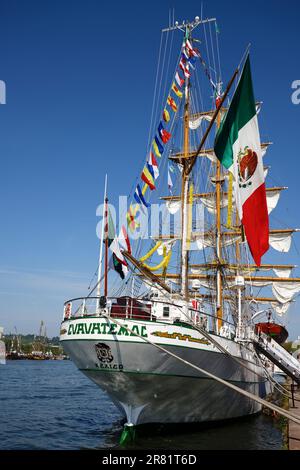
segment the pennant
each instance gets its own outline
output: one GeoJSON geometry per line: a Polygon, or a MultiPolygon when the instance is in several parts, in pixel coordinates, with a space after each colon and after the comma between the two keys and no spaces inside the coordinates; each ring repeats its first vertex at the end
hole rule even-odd
{"type": "Polygon", "coordinates": [[[122,280],[125,278],[128,272],[127,264],[126,266],[118,260],[118,259],[114,253],[113,252],[112,259],[113,267],[115,271],[119,274],[122,280]]]}
{"type": "Polygon", "coordinates": [[[157,179],[159,175],[159,171],[157,162],[155,157],[153,153],[154,152],[150,152],[149,156],[148,165],[147,165],[151,174],[154,178],[155,180],[157,179]],[[151,172],[150,170],[151,167],[151,172]]]}
{"type": "Polygon", "coordinates": [[[215,103],[217,109],[222,99],[222,96],[217,96],[215,102],[215,103]]]}
{"type": "Polygon", "coordinates": [[[181,60],[182,66],[186,67],[185,66],[190,57],[189,55],[187,56],[183,53],[181,53],[181,60]]]}
{"type": "Polygon", "coordinates": [[[161,157],[162,153],[163,153],[164,149],[162,145],[156,135],[152,143],[155,154],[159,157],[161,157]]]}
{"type": "Polygon", "coordinates": [[[160,122],[158,129],[159,134],[162,141],[165,145],[168,142],[171,137],[172,134],[165,130],[162,124],[162,122],[160,122]]]}
{"type": "Polygon", "coordinates": [[[128,224],[128,226],[132,232],[137,228],[138,228],[140,224],[136,222],[135,217],[137,213],[138,209],[138,207],[134,208],[132,207],[134,206],[130,205],[129,209],[126,215],[128,224]]]}
{"type": "Polygon", "coordinates": [[[173,182],[171,176],[171,171],[169,166],[168,168],[168,181],[169,191],[170,189],[170,192],[173,187],[173,182]]]}
{"type": "Polygon", "coordinates": [[[179,63],[179,66],[184,73],[185,77],[189,78],[190,77],[189,66],[190,65],[186,64],[186,60],[182,57],[179,63]]]}
{"type": "Polygon", "coordinates": [[[205,73],[211,84],[215,91],[217,88],[212,79],[208,69],[205,62],[201,56],[200,52],[198,50],[198,56],[203,67],[205,73]]]}
{"type": "Polygon", "coordinates": [[[222,90],[222,84],[220,83],[218,83],[214,91],[215,100],[216,108],[218,107],[221,101],[223,95],[222,90]]]}
{"type": "Polygon", "coordinates": [[[110,247],[110,249],[120,263],[121,263],[125,266],[127,266],[127,263],[122,253],[120,248],[119,239],[117,238],[115,238],[111,244],[110,247]]]}
{"type": "Polygon", "coordinates": [[[125,264],[119,260],[115,253],[113,253],[111,257],[109,262],[109,266],[110,268],[115,270],[120,276],[123,281],[128,272],[128,265],[124,259],[125,264]]]}
{"type": "Polygon", "coordinates": [[[143,195],[140,187],[139,184],[138,184],[134,194],[134,198],[138,204],[142,203],[146,208],[150,207],[150,204],[146,202],[143,195]]]}
{"type": "Polygon", "coordinates": [[[173,98],[169,95],[167,99],[167,102],[170,107],[171,107],[174,112],[177,112],[177,107],[176,103],[173,98]]]}
{"type": "Polygon", "coordinates": [[[141,179],[149,186],[150,190],[152,190],[156,189],[155,186],[153,177],[150,172],[148,168],[148,167],[145,166],[141,175],[141,179]]]}
{"type": "Polygon", "coordinates": [[[183,56],[182,58],[181,56],[181,59],[179,63],[179,66],[184,73],[185,71],[185,65],[186,61],[183,56]]]}
{"type": "Polygon", "coordinates": [[[196,58],[194,57],[190,57],[188,60],[189,65],[191,66],[193,70],[195,70],[195,66],[194,65],[196,62],[196,58]]]}
{"type": "Polygon", "coordinates": [[[183,45],[182,53],[184,58],[188,59],[190,55],[189,54],[189,50],[185,48],[185,45],[183,45]]]}
{"type": "Polygon", "coordinates": [[[182,87],[183,83],[184,85],[185,80],[181,78],[178,72],[176,72],[175,77],[175,79],[179,87],[182,87]]]}
{"type": "Polygon", "coordinates": [[[182,98],[183,94],[177,87],[173,81],[172,88],[172,92],[173,90],[175,94],[180,98],[182,98]]]}
{"type": "Polygon", "coordinates": [[[150,173],[152,177],[153,179],[154,177],[154,170],[152,166],[149,162],[149,160],[146,164],[147,168],[150,173]]]}
{"type": "Polygon", "coordinates": [[[128,234],[124,225],[122,225],[120,233],[118,238],[120,246],[126,250],[130,255],[132,251],[131,250],[130,240],[129,239],[128,234]]]}
{"type": "Polygon", "coordinates": [[[104,215],[104,219],[105,223],[104,228],[104,238],[103,243],[107,238],[108,240],[108,246],[110,246],[115,237],[115,229],[113,219],[107,203],[106,204],[104,215]]]}
{"type": "Polygon", "coordinates": [[[189,40],[186,40],[185,46],[188,50],[190,58],[191,57],[197,57],[198,55],[197,53],[193,48],[189,40]]]}
{"type": "Polygon", "coordinates": [[[169,122],[170,118],[170,115],[167,109],[165,108],[163,111],[163,118],[165,122],[169,122]]]}
{"type": "Polygon", "coordinates": [[[110,247],[111,252],[112,250],[112,256],[110,264],[113,268],[119,274],[122,279],[124,279],[128,272],[128,265],[120,249],[119,239],[115,238],[111,244],[110,247]]]}
{"type": "Polygon", "coordinates": [[[187,64],[185,68],[185,69],[184,73],[185,77],[189,78],[191,74],[190,75],[189,68],[189,64],[187,64]]]}

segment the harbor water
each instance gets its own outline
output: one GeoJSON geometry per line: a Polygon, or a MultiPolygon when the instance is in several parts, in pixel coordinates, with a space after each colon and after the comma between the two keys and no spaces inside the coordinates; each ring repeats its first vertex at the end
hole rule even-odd
{"type": "MultiPolygon", "coordinates": [[[[19,449],[38,449],[57,450],[118,448],[123,424],[123,418],[108,396],[76,369],[75,365],[70,361],[25,361],[7,361],[6,365],[0,367],[0,449],[12,450],[19,449]]],[[[178,426],[171,429],[161,429],[159,433],[142,433],[129,448],[144,449],[192,449],[196,450],[231,449],[241,450],[260,449],[276,450],[282,448],[283,442],[281,430],[271,416],[261,414],[240,420],[212,425],[194,427],[187,432],[186,427],[178,426]]]]}

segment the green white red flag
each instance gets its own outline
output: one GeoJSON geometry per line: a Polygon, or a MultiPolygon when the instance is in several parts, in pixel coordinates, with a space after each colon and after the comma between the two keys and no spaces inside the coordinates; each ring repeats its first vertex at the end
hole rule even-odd
{"type": "Polygon", "coordinates": [[[243,224],[248,244],[255,263],[259,266],[263,255],[269,248],[269,224],[264,177],[260,138],[252,82],[249,55],[245,63],[241,77],[226,115],[221,124],[216,137],[214,149],[216,156],[225,167],[234,175],[234,188],[236,205],[241,223],[243,224]]]}

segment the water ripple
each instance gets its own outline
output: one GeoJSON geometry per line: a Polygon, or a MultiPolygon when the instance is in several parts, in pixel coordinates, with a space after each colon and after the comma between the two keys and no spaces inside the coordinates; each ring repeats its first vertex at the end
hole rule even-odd
{"type": "MultiPolygon", "coordinates": [[[[96,449],[117,447],[123,423],[120,413],[105,393],[78,371],[71,361],[44,361],[40,363],[33,361],[8,361],[6,366],[0,366],[0,449],[96,449]]],[[[231,449],[234,444],[234,449],[279,449],[282,445],[281,431],[275,427],[271,417],[261,415],[221,426],[201,427],[195,431],[183,434],[181,426],[175,433],[167,430],[160,434],[156,432],[139,436],[133,448],[155,449],[231,449]]]]}

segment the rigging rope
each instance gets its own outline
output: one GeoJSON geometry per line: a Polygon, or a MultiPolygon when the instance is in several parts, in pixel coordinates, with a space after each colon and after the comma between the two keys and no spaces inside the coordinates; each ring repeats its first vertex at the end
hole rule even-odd
{"type": "Polygon", "coordinates": [[[161,51],[162,47],[163,33],[161,33],[160,43],[159,50],[159,54],[157,66],[156,76],[155,83],[154,94],[153,98],[151,116],[149,130],[148,139],[147,148],[149,148],[151,135],[152,135],[152,127],[154,112],[155,103],[157,90],[157,86],[159,70],[160,65],[161,51]]]}
{"type": "Polygon", "coordinates": [[[143,262],[147,260],[161,245],[162,243],[162,241],[158,241],[160,242],[157,242],[153,248],[148,251],[149,252],[144,255],[144,256],[140,258],[140,261],[143,262]]]}
{"type": "Polygon", "coordinates": [[[167,266],[169,263],[172,253],[172,251],[170,250],[159,264],[155,266],[149,266],[148,264],[144,263],[143,264],[148,270],[152,271],[156,271],[162,268],[167,267],[167,266]]]}
{"type": "Polygon", "coordinates": [[[218,382],[244,396],[253,400],[275,411],[298,424],[300,424],[300,418],[285,410],[280,408],[276,405],[272,404],[261,398],[236,386],[229,382],[213,374],[202,368],[201,368],[177,355],[163,347],[140,335],[120,322],[114,318],[112,318],[105,314],[101,315],[111,322],[115,323],[127,331],[132,335],[137,337],[176,359],[181,362],[190,367],[194,369],[215,381],[218,382]]]}

